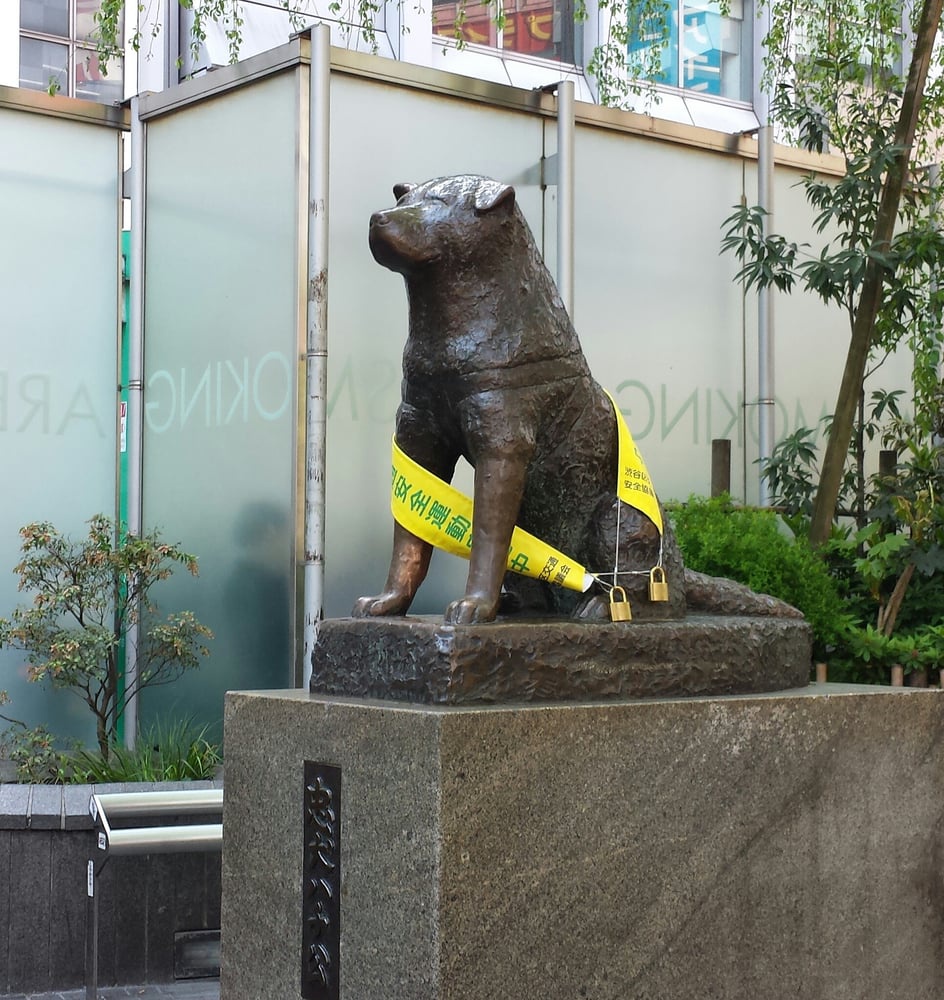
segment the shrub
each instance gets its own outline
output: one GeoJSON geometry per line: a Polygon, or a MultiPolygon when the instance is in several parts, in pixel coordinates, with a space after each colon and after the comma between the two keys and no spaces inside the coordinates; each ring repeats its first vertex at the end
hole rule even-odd
{"type": "Polygon", "coordinates": [[[165,725],[157,725],[141,733],[133,750],[113,746],[106,760],[99,752],[84,750],[76,751],[70,758],[74,773],[83,775],[82,780],[92,782],[176,781],[212,779],[222,759],[217,745],[210,743],[207,738],[208,726],[196,731],[191,720],[165,725]]]}
{"type": "MultiPolygon", "coordinates": [[[[141,733],[133,750],[116,745],[111,746],[107,758],[98,750],[58,747],[54,736],[43,726],[30,728],[20,721],[0,714],[11,725],[0,737],[0,752],[14,764],[18,782],[34,784],[76,784],[110,782],[141,782],[205,780],[213,778],[222,762],[220,747],[207,739],[208,726],[197,730],[190,720],[164,725],[156,725],[141,733]]],[[[6,698],[0,691],[0,705],[6,698]]]]}
{"type": "Polygon", "coordinates": [[[814,655],[822,657],[839,642],[845,619],[842,603],[835,583],[824,564],[804,538],[794,537],[777,513],[735,506],[728,495],[716,498],[690,497],[687,503],[671,509],[670,514],[685,563],[691,569],[712,575],[726,577],[787,602],[804,613],[813,631],[814,655]]]}
{"type": "Polygon", "coordinates": [[[0,618],[0,643],[27,652],[30,679],[72,691],[84,701],[95,717],[100,754],[106,759],[117,740],[118,724],[130,699],[145,687],[174,682],[184,671],[196,668],[208,651],[203,642],[213,634],[189,612],[173,613],[162,620],[153,601],[152,589],[181,566],[196,576],[197,558],[174,545],[164,542],[156,531],[138,536],[122,530],[104,514],[90,518],[88,536],[77,541],[62,535],[48,522],[32,523],[21,529],[23,560],[15,567],[21,590],[32,594],[32,605],[15,609],[9,619],[0,618]],[[119,659],[136,634],[136,677],[123,676],[119,659]]]}

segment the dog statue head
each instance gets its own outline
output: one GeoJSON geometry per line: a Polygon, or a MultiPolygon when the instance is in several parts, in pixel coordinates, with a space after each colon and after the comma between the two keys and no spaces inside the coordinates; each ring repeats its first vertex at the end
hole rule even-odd
{"type": "Polygon", "coordinates": [[[462,271],[488,251],[500,237],[500,229],[515,213],[515,189],[508,185],[475,174],[433,179],[420,185],[403,183],[394,186],[395,207],[374,213],[370,219],[369,246],[377,262],[393,271],[409,276],[435,264],[462,271]]]}

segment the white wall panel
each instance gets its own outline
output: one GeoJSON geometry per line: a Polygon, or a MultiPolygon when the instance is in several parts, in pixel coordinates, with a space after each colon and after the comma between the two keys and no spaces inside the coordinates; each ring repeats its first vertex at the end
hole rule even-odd
{"type": "MultiPolygon", "coordinates": [[[[114,514],[115,498],[119,250],[118,233],[118,130],[0,107],[0,363],[0,579],[0,615],[8,616],[17,604],[29,604],[30,595],[18,593],[12,568],[20,559],[18,528],[31,521],[48,520],[66,534],[85,534],[85,521],[96,513],[114,514]]],[[[24,657],[5,649],[0,652],[0,684],[13,698],[8,713],[30,724],[43,722],[61,736],[92,737],[89,711],[71,692],[50,693],[27,681],[24,657]]]]}

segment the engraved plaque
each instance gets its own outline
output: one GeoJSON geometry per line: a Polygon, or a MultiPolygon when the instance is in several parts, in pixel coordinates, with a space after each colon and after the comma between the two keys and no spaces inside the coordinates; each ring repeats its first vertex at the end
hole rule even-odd
{"type": "Polygon", "coordinates": [[[304,857],[303,864],[301,997],[305,1000],[340,1000],[340,905],[341,871],[340,837],[341,823],[341,770],[337,766],[308,761],[304,762],[303,817],[304,857]]]}

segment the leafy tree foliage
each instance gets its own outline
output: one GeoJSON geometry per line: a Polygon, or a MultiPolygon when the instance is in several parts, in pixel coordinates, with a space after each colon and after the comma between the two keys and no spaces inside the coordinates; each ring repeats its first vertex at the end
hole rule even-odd
{"type": "Polygon", "coordinates": [[[792,139],[808,151],[840,153],[845,162],[845,174],[837,184],[810,173],[802,182],[817,232],[825,237],[818,251],[769,231],[762,209],[740,205],[726,221],[722,250],[735,253],[742,265],[738,275],[747,285],[791,291],[799,287],[844,310],[850,322],[850,345],[815,500],[810,534],[818,544],[826,541],[836,508],[856,412],[862,425],[862,389],[868,361],[906,342],[915,350],[938,349],[944,304],[934,278],[944,262],[944,240],[940,232],[941,189],[934,171],[910,170],[911,162],[928,163],[939,151],[944,100],[940,78],[926,84],[941,11],[941,0],[927,0],[915,9],[913,26],[903,25],[899,0],[858,0],[854,5],[833,0],[811,5],[799,0],[771,1],[772,27],[767,39],[767,84],[774,91],[773,115],[792,139]],[[903,31],[912,26],[915,43],[906,79],[902,74],[903,31]]]}
{"type": "Polygon", "coordinates": [[[177,566],[197,575],[197,558],[162,540],[156,531],[138,537],[119,530],[109,518],[98,514],[89,521],[88,537],[76,541],[62,535],[48,522],[32,523],[21,529],[23,559],[14,569],[19,576],[19,589],[32,594],[32,606],[16,608],[9,619],[0,618],[0,644],[27,652],[30,679],[73,691],[86,703],[94,715],[100,753],[107,760],[111,746],[116,742],[118,724],[130,699],[144,688],[173,682],[186,671],[197,667],[208,651],[204,643],[213,634],[189,612],[172,613],[161,619],[152,593],[156,585],[171,576],[177,566]],[[119,654],[136,636],[137,677],[131,681],[122,675],[119,654]]]}
{"type": "MultiPolygon", "coordinates": [[[[907,671],[924,670],[944,663],[944,412],[944,389],[936,375],[936,357],[929,371],[919,351],[914,416],[903,415],[896,402],[900,393],[874,393],[868,424],[869,434],[878,434],[884,447],[898,458],[894,470],[868,477],[859,528],[833,526],[831,540],[819,550],[843,597],[844,622],[834,659],[848,680],[887,680],[887,673],[877,679],[873,671],[899,663],[907,671]]],[[[812,430],[802,428],[778,445],[766,470],[775,500],[786,508],[785,519],[801,534],[808,528],[819,457],[812,430]]],[[[855,484],[847,474],[847,497],[853,497],[855,484]]]]}

